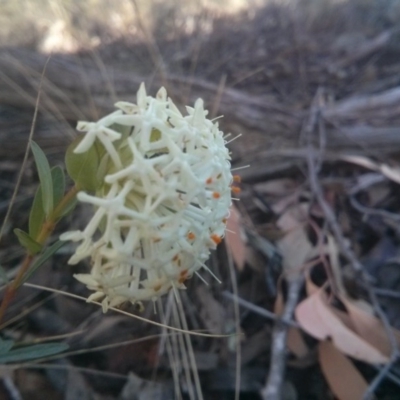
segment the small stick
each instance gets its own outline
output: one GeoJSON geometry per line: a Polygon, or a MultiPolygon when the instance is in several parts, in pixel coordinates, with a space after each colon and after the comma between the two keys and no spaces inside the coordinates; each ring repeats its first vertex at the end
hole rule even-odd
{"type": "Polygon", "coordinates": [[[261,394],[263,400],[282,400],[282,390],[284,378],[286,363],[287,345],[286,345],[288,329],[288,325],[283,322],[291,319],[298,301],[300,291],[302,287],[304,278],[302,274],[299,274],[293,277],[288,278],[288,296],[282,316],[282,320],[278,320],[275,325],[272,338],[272,350],[269,375],[266,385],[263,389],[261,394]]]}
{"type": "Polygon", "coordinates": [[[370,277],[360,262],[344,237],[342,230],[337,221],[334,213],[332,209],[325,199],[323,191],[318,179],[318,170],[321,160],[316,158],[316,153],[314,148],[311,143],[311,136],[316,126],[318,126],[320,138],[324,136],[324,125],[319,107],[316,111],[315,115],[310,117],[311,122],[306,129],[307,141],[309,150],[307,158],[307,162],[309,174],[309,181],[311,189],[319,205],[323,211],[327,222],[343,255],[350,264],[355,272],[359,274],[365,287],[372,305],[375,311],[382,322],[391,346],[391,354],[389,362],[383,367],[371,383],[364,395],[362,400],[369,400],[373,398],[373,394],[376,389],[381,383],[393,365],[398,360],[400,353],[397,341],[389,321],[380,304],[376,293],[371,283],[370,277]]]}

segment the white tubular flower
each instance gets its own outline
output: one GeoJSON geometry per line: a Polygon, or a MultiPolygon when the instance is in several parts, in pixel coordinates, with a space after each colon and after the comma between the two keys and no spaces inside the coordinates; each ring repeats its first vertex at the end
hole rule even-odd
{"type": "Polygon", "coordinates": [[[94,292],[87,301],[102,300],[104,312],[110,306],[117,306],[126,301],[154,300],[172,288],[184,288],[184,281],[202,268],[207,268],[204,263],[224,235],[226,220],[231,202],[231,187],[233,180],[230,170],[230,158],[223,136],[217,124],[208,119],[201,99],[197,100],[193,108],[187,107],[188,115],[183,116],[168,97],[164,87],[160,89],[155,98],[148,96],[142,83],[137,95],[137,105],[121,101],[115,105],[119,110],[95,123],[79,123],[78,127],[86,134],[73,152],[78,153],[86,152],[93,146],[101,147],[101,164],[105,171],[102,183],[94,195],[82,191],[78,195],[78,201],[92,204],[96,211],[84,231],[67,232],[61,236],[61,240],[70,240],[81,243],[68,263],[75,264],[89,255],[92,261],[91,274],[78,274],[74,276],[94,292]]]}

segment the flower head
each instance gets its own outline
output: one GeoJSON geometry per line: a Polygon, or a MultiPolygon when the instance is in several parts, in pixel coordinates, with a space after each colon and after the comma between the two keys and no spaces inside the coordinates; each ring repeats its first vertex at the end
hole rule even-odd
{"type": "Polygon", "coordinates": [[[193,108],[187,107],[187,115],[183,116],[167,94],[165,89],[161,88],[155,98],[148,96],[142,83],[137,95],[137,104],[122,102],[115,103],[118,110],[95,123],[79,122],[78,129],[86,133],[74,150],[75,154],[87,152],[95,146],[99,160],[100,182],[95,193],[80,192],[77,200],[94,205],[94,214],[84,230],[64,233],[60,239],[81,242],[68,263],[75,264],[87,257],[91,257],[92,267],[90,274],[78,274],[74,276],[94,292],[88,300],[102,300],[104,311],[110,306],[117,306],[126,301],[154,300],[174,287],[183,288],[186,280],[204,266],[210,252],[220,242],[225,230],[225,223],[231,201],[232,176],[230,170],[229,155],[223,136],[217,124],[206,118],[207,112],[203,107],[203,101],[198,99],[193,108]]]}

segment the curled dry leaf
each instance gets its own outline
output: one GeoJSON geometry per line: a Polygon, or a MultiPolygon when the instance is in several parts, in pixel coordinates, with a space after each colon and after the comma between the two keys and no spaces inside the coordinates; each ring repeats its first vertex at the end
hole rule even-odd
{"type": "MultiPolygon", "coordinates": [[[[356,302],[346,297],[342,296],[340,298],[344,304],[353,323],[355,330],[359,335],[383,354],[389,357],[392,351],[390,341],[387,333],[381,321],[373,315],[373,311],[367,303],[362,304],[361,301],[356,302]]],[[[400,332],[393,328],[392,332],[400,345],[400,332]]]]}
{"type": "Polygon", "coordinates": [[[378,170],[379,168],[378,164],[373,161],[370,159],[364,156],[352,155],[343,155],[339,158],[350,163],[358,165],[367,169],[374,170],[378,170]]]}
{"type": "Polygon", "coordinates": [[[400,168],[396,167],[391,167],[386,164],[381,164],[380,166],[380,170],[382,173],[384,175],[391,180],[397,183],[400,183],[400,168]]]}
{"type": "Polygon", "coordinates": [[[244,267],[246,255],[246,246],[245,241],[242,236],[244,236],[240,221],[240,215],[236,208],[232,205],[230,209],[230,213],[229,217],[227,221],[227,229],[225,234],[225,238],[226,244],[228,248],[231,253],[238,270],[241,271],[244,267]]]}
{"type": "MultiPolygon", "coordinates": [[[[347,314],[334,309],[336,314],[347,327],[350,327],[361,337],[384,355],[389,357],[392,351],[390,341],[387,333],[381,321],[375,317],[372,307],[369,304],[362,301],[355,301],[349,298],[342,281],[342,273],[339,261],[339,251],[335,242],[332,236],[328,236],[328,247],[332,270],[338,297],[345,306],[347,310],[347,314]]],[[[393,328],[393,333],[400,344],[400,332],[393,328]]]]}
{"type": "Polygon", "coordinates": [[[318,349],[319,361],[324,375],[332,391],[337,398],[341,400],[361,400],[368,387],[368,384],[349,359],[345,356],[329,341],[323,341],[319,343],[318,349]]]}
{"type": "Polygon", "coordinates": [[[325,340],[330,338],[338,350],[345,354],[362,361],[373,364],[383,364],[388,362],[388,357],[375,347],[361,337],[348,326],[347,327],[336,314],[334,309],[329,305],[325,291],[320,289],[314,293],[300,303],[297,307],[295,313],[297,319],[302,328],[312,336],[320,340],[325,340]]]}
{"type": "Polygon", "coordinates": [[[392,167],[384,163],[380,164],[374,162],[366,157],[362,156],[342,156],[341,159],[348,162],[359,165],[365,168],[375,171],[380,171],[384,176],[393,181],[400,184],[400,167],[392,167]]]}
{"type": "Polygon", "coordinates": [[[283,266],[286,272],[299,272],[312,253],[313,248],[309,240],[305,231],[305,222],[307,221],[309,205],[308,203],[303,203],[292,207],[285,212],[279,219],[277,222],[278,227],[284,231],[285,235],[278,241],[277,245],[281,252],[283,259],[283,266]]]}

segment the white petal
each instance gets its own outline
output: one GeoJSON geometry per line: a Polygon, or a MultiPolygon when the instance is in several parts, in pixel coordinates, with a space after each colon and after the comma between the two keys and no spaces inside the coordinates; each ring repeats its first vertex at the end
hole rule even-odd
{"type": "Polygon", "coordinates": [[[98,284],[97,280],[92,277],[92,275],[88,274],[74,274],[73,277],[85,285],[94,287],[98,286],[98,284]]]}
{"type": "Polygon", "coordinates": [[[162,101],[166,101],[167,97],[167,92],[165,88],[163,87],[161,87],[157,93],[156,96],[156,98],[162,101]]]}
{"type": "Polygon", "coordinates": [[[146,93],[145,84],[142,82],[137,93],[137,103],[140,108],[145,109],[147,104],[145,103],[147,102],[146,99],[147,95],[146,93]]]}

